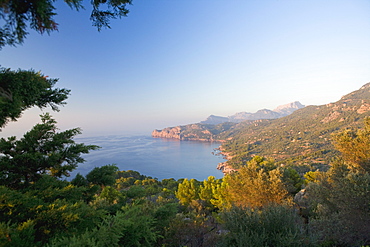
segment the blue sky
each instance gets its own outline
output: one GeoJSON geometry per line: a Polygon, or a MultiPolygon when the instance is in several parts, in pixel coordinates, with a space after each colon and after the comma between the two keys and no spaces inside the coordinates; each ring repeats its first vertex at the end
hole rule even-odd
{"type": "MultiPolygon", "coordinates": [[[[154,129],[203,121],[210,114],[226,116],[243,111],[254,112],[262,108],[273,109],[279,105],[297,101],[307,105],[321,105],[339,100],[341,96],[357,89],[370,80],[370,1],[366,0],[223,0],[134,0],[127,18],[111,21],[112,29],[97,31],[89,20],[90,10],[75,12],[62,2],[57,2],[57,15],[55,19],[59,24],[59,31],[44,36],[31,31],[23,46],[3,48],[0,52],[0,65],[14,69],[33,69],[53,78],[60,78],[57,86],[72,89],[72,94],[59,113],[52,113],[62,129],[82,127],[85,136],[113,134],[149,134],[154,129]]],[[[36,108],[26,112],[18,122],[8,124],[0,135],[5,136],[22,134],[38,122],[41,111],[36,108]]]]}

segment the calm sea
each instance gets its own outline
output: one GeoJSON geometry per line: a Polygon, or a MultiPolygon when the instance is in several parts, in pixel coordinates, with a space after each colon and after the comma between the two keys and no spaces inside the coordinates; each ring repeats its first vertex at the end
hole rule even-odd
{"type": "Polygon", "coordinates": [[[120,170],[135,170],[144,175],[151,176],[159,179],[170,178],[180,179],[181,178],[194,178],[198,180],[203,180],[210,176],[214,176],[222,179],[223,173],[216,169],[218,163],[225,161],[221,156],[213,155],[214,149],[219,147],[220,143],[214,143],[191,141],[182,141],[171,139],[152,138],[151,136],[105,136],[101,137],[76,138],[77,143],[100,145],[101,149],[92,151],[88,154],[83,156],[87,162],[78,165],[78,167],[71,175],[73,178],[78,172],[84,176],[95,167],[111,164],[116,164],[120,170]]]}

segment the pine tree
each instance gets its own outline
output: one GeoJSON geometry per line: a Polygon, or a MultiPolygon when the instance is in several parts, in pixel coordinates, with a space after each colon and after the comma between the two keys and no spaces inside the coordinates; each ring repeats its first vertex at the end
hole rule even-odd
{"type": "Polygon", "coordinates": [[[72,129],[61,132],[57,132],[56,121],[47,113],[41,116],[42,123],[36,125],[19,140],[14,136],[7,139],[0,138],[0,152],[2,155],[0,158],[0,185],[12,187],[25,186],[40,179],[42,174],[49,174],[55,177],[69,176],[69,172],[76,168],[77,164],[85,161],[80,154],[85,154],[100,147],[93,145],[76,144],[72,137],[81,133],[81,129],[77,128],[72,129]]]}
{"type": "Polygon", "coordinates": [[[193,200],[195,200],[199,199],[199,188],[196,184],[196,183],[195,179],[191,179],[190,182],[188,179],[184,179],[184,181],[178,185],[178,189],[175,193],[176,196],[179,200],[181,204],[186,206],[190,205],[193,200]]]}

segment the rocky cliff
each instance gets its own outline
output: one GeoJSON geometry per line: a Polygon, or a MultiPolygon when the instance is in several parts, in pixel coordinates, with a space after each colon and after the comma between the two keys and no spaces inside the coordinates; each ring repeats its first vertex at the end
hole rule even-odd
{"type": "Polygon", "coordinates": [[[229,123],[218,125],[208,125],[202,124],[196,123],[198,124],[191,124],[182,126],[170,127],[160,130],[155,130],[151,133],[153,137],[165,138],[169,138],[183,140],[209,141],[219,141],[218,135],[222,132],[229,129],[234,125],[229,123]]]}
{"type": "Polygon", "coordinates": [[[152,136],[155,137],[167,138],[180,139],[181,141],[181,131],[182,127],[180,126],[176,126],[178,127],[170,127],[160,130],[155,130],[152,132],[152,136]]]}

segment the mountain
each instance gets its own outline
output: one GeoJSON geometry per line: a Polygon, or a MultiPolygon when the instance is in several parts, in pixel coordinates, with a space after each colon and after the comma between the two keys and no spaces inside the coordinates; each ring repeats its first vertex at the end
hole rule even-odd
{"type": "Polygon", "coordinates": [[[210,115],[205,121],[201,121],[201,123],[206,124],[213,124],[215,125],[226,122],[231,122],[228,117],[224,117],[212,115],[210,115]]]}
{"type": "Polygon", "coordinates": [[[273,111],[278,113],[282,115],[282,116],[286,116],[292,114],[294,111],[306,107],[299,102],[297,101],[291,103],[279,106],[273,110],[273,111]]]}
{"type": "Polygon", "coordinates": [[[243,122],[218,135],[219,139],[227,140],[221,147],[223,151],[233,158],[228,161],[228,164],[236,168],[243,164],[254,155],[269,157],[282,164],[304,164],[321,166],[329,163],[331,158],[336,156],[338,153],[334,148],[331,142],[331,134],[346,128],[359,128],[364,126],[364,118],[370,116],[370,82],[359,89],[342,97],[339,101],[319,106],[307,106],[294,112],[288,116],[272,120],[262,120],[253,124],[243,122]]]}
{"type": "Polygon", "coordinates": [[[205,120],[200,122],[200,123],[205,124],[218,124],[226,122],[230,122],[237,123],[247,120],[273,119],[274,119],[286,116],[292,113],[296,110],[300,109],[304,107],[300,102],[296,101],[291,103],[279,106],[277,108],[272,111],[267,109],[263,109],[258,111],[255,113],[244,112],[240,112],[230,116],[226,117],[211,115],[205,120]]]}

